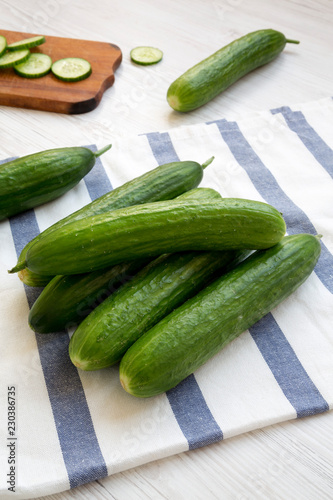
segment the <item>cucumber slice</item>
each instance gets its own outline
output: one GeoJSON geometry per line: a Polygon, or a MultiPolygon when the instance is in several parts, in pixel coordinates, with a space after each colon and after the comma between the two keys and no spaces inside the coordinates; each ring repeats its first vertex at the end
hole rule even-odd
{"type": "Polygon", "coordinates": [[[27,48],[26,50],[22,50],[13,52],[7,52],[1,57],[0,58],[0,68],[7,68],[23,62],[27,60],[30,54],[30,52],[27,48]]]}
{"type": "Polygon", "coordinates": [[[49,73],[52,65],[52,59],[48,55],[40,53],[32,53],[26,61],[22,63],[18,64],[14,66],[14,71],[19,75],[23,77],[30,78],[38,78],[44,76],[49,73]]]}
{"type": "Polygon", "coordinates": [[[146,46],[138,46],[140,47],[133,48],[130,53],[131,60],[137,64],[144,65],[150,65],[158,63],[163,57],[163,53],[160,49],[152,47],[146,46]]]}
{"type": "Polygon", "coordinates": [[[90,64],[87,60],[80,58],[72,57],[70,58],[64,58],[57,61],[53,63],[51,69],[53,74],[59,79],[64,81],[71,82],[80,81],[90,76],[92,69],[90,64]]]}
{"type": "Polygon", "coordinates": [[[27,49],[37,46],[45,42],[45,37],[43,36],[35,36],[33,37],[24,39],[13,43],[8,45],[7,47],[9,51],[14,51],[18,50],[27,49]]]}
{"type": "Polygon", "coordinates": [[[5,37],[1,35],[0,36],[0,57],[4,54],[7,48],[7,41],[5,37]]]}

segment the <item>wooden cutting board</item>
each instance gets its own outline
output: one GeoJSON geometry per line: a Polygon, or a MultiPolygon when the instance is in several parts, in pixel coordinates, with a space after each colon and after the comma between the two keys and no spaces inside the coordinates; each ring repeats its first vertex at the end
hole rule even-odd
{"type": "MultiPolygon", "coordinates": [[[[12,67],[0,70],[0,105],[41,110],[60,113],[71,114],[85,113],[94,109],[98,106],[106,89],[113,85],[115,78],[114,73],[121,63],[122,53],[118,46],[110,43],[58,37],[44,35],[45,43],[32,49],[31,52],[41,52],[49,55],[53,61],[67,57],[81,57],[88,60],[92,67],[92,74],[85,80],[78,82],[63,82],[59,80],[51,73],[41,78],[29,79],[16,75],[12,67]]],[[[0,30],[0,34],[6,37],[8,44],[37,35],[35,34],[0,30]]]]}

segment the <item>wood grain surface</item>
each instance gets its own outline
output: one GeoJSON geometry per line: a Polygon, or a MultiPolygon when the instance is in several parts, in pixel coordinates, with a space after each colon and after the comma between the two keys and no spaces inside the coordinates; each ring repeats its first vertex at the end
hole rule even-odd
{"type": "MultiPolygon", "coordinates": [[[[79,57],[88,60],[92,67],[92,73],[87,79],[77,82],[64,82],[56,78],[51,72],[44,77],[31,79],[25,78],[16,74],[12,67],[0,71],[0,105],[25,108],[69,114],[76,114],[88,112],[96,108],[101,101],[104,91],[112,85],[115,79],[114,72],[121,63],[122,55],[120,48],[116,45],[109,43],[50,36],[46,36],[45,43],[32,49],[31,52],[40,52],[49,55],[53,61],[68,57],[79,57]]],[[[0,30],[1,34],[6,37],[8,44],[36,35],[37,34],[0,30]]]]}

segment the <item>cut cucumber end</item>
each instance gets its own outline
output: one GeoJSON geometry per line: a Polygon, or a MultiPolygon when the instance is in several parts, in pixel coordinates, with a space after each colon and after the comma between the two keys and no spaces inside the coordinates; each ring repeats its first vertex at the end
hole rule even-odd
{"type": "Polygon", "coordinates": [[[159,49],[154,47],[146,46],[139,46],[132,49],[130,53],[131,60],[135,63],[141,65],[150,65],[158,63],[163,58],[163,52],[159,49]]]}
{"type": "Polygon", "coordinates": [[[80,58],[72,57],[70,58],[65,58],[58,60],[52,64],[51,70],[54,75],[59,79],[66,82],[74,82],[81,81],[89,77],[92,72],[91,64],[87,60],[80,58]]]}
{"type": "Polygon", "coordinates": [[[168,94],[167,97],[167,101],[171,108],[175,110],[176,111],[181,111],[181,105],[179,99],[176,95],[170,94],[168,94]]]}
{"type": "Polygon", "coordinates": [[[9,51],[15,51],[25,49],[27,49],[40,45],[45,42],[45,37],[41,35],[40,35],[32,37],[28,38],[27,38],[13,43],[8,45],[7,47],[9,51]]]}

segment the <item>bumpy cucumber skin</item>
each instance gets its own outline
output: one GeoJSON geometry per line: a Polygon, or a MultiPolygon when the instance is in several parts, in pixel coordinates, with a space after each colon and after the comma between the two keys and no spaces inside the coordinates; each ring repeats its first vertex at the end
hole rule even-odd
{"type": "Polygon", "coordinates": [[[166,200],[174,198],[189,190],[196,188],[200,183],[203,177],[203,167],[199,163],[192,161],[178,161],[161,165],[138,177],[137,177],[100,197],[73,213],[64,218],[52,225],[29,242],[23,249],[19,257],[16,266],[9,272],[17,272],[25,267],[25,260],[27,251],[35,242],[54,231],[59,229],[67,224],[92,216],[129,206],[151,202],[166,200]]]}
{"type": "Polygon", "coordinates": [[[250,33],[232,42],[214,53],[188,70],[171,84],[167,92],[167,101],[172,108],[181,112],[187,112],[195,109],[207,103],[247,73],[275,59],[284,48],[287,40],[283,34],[270,28],[250,33]]]}
{"type": "Polygon", "coordinates": [[[69,347],[69,354],[74,365],[84,370],[96,370],[110,366],[119,361],[128,349],[141,335],[174,309],[200,290],[216,272],[236,258],[242,252],[230,251],[228,252],[188,252],[162,255],[142,269],[133,279],[122,287],[99,306],[82,322],[72,336],[69,347]]]}
{"type": "Polygon", "coordinates": [[[95,156],[90,149],[82,147],[73,147],[49,150],[22,157],[6,163],[0,166],[0,220],[38,206],[54,199],[65,193],[73,187],[91,170],[95,163],[95,156]]]}
{"type": "Polygon", "coordinates": [[[164,392],[174,387],[202,365],[236,337],[250,327],[285,299],[301,285],[312,272],[319,257],[321,247],[317,237],[308,234],[285,236],[282,241],[270,249],[256,252],[228,273],[219,278],[169,315],[148,331],[126,352],[120,363],[120,381],[126,391],[137,397],[151,397],[164,392]]]}
{"type": "MultiPolygon", "coordinates": [[[[33,304],[29,314],[29,325],[36,333],[47,333],[56,332],[79,325],[92,311],[96,307],[121,285],[131,279],[135,273],[147,264],[147,259],[127,263],[123,263],[90,273],[64,276],[62,275],[54,277],[47,285],[33,304]]],[[[221,199],[221,195],[216,191],[210,188],[196,188],[185,193],[178,198],[186,199],[190,198],[199,201],[203,199],[221,199]]],[[[41,282],[38,274],[34,279],[34,286],[40,286],[41,282]]],[[[28,269],[25,269],[18,274],[25,274],[28,269]]]]}
{"type": "Polygon", "coordinates": [[[95,270],[122,262],[139,258],[153,257],[161,254],[192,250],[213,251],[220,251],[232,249],[257,249],[271,247],[284,236],[286,228],[284,219],[274,207],[265,203],[251,200],[229,199],[198,203],[191,200],[166,201],[135,206],[91,217],[69,224],[39,239],[28,251],[26,257],[26,267],[35,272],[46,275],[53,271],[57,274],[76,274],[95,270]]]}
{"type": "Polygon", "coordinates": [[[47,285],[36,300],[32,306],[29,313],[28,321],[30,328],[36,332],[41,334],[58,332],[75,327],[121,285],[132,278],[147,262],[136,260],[138,261],[124,263],[105,269],[85,274],[62,276],[55,276],[47,285]]]}

